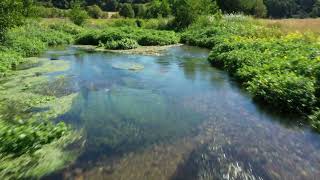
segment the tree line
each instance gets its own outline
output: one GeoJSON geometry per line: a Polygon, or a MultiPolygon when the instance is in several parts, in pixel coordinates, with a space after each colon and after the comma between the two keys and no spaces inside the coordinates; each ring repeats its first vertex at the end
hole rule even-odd
{"type": "MultiPolygon", "coordinates": [[[[259,17],[284,18],[293,18],[320,17],[320,0],[211,0],[207,2],[211,5],[217,4],[223,12],[228,13],[241,13],[253,15],[259,17]]],[[[197,1],[189,0],[83,0],[83,3],[87,6],[98,5],[103,11],[126,11],[125,13],[128,17],[133,16],[131,9],[135,12],[135,16],[140,17],[154,17],[158,15],[166,16],[171,13],[175,5],[179,4],[198,3],[197,1]]],[[[71,8],[72,2],[75,0],[37,0],[44,5],[63,9],[67,9],[71,8]]]]}

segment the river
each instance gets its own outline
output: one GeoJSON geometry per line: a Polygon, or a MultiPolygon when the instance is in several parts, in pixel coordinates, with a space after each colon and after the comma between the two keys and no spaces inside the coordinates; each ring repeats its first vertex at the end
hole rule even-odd
{"type": "Polygon", "coordinates": [[[75,128],[84,130],[86,142],[82,153],[78,158],[75,163],[59,172],[49,175],[43,179],[81,179],[148,180],[167,179],[180,180],[197,179],[201,180],[218,179],[314,179],[320,178],[320,136],[312,131],[297,118],[291,115],[280,115],[260,104],[256,104],[246,92],[225,72],[210,66],[206,59],[209,50],[186,46],[177,46],[169,49],[160,56],[97,52],[85,52],[73,47],[62,50],[50,50],[44,56],[49,57],[54,54],[56,58],[65,60],[71,63],[71,68],[62,74],[67,78],[68,82],[65,88],[73,92],[78,92],[78,96],[73,101],[71,110],[58,118],[70,124],[75,128]]]}

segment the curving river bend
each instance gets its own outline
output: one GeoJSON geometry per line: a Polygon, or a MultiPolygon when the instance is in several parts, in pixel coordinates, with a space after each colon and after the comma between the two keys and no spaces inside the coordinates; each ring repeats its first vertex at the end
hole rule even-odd
{"type": "Polygon", "coordinates": [[[226,72],[213,68],[206,60],[208,54],[207,50],[187,46],[171,47],[161,56],[132,55],[125,54],[96,52],[92,53],[85,53],[73,47],[62,51],[56,50],[48,51],[45,56],[59,55],[59,59],[64,59],[72,64],[70,70],[63,74],[68,80],[66,89],[80,93],[73,103],[71,110],[59,118],[77,128],[84,130],[86,141],[82,154],[73,165],[57,173],[48,176],[43,179],[93,179],[138,180],[175,179],[180,180],[197,179],[201,180],[218,179],[314,179],[320,178],[320,135],[313,132],[296,118],[289,116],[279,115],[254,103],[248,94],[242,91],[226,72]]]}

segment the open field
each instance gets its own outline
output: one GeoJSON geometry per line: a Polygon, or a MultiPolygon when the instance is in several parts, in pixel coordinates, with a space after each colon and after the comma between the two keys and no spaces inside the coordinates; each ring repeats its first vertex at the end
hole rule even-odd
{"type": "Polygon", "coordinates": [[[265,22],[270,26],[274,26],[278,27],[284,31],[287,32],[293,32],[297,31],[302,32],[306,32],[310,31],[312,32],[319,33],[320,35],[320,18],[314,19],[308,18],[310,19],[290,19],[272,20],[261,20],[265,22]]]}

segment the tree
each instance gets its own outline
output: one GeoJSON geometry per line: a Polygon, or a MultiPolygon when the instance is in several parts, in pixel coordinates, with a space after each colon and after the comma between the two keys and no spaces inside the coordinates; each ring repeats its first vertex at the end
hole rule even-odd
{"type": "Polygon", "coordinates": [[[171,8],[169,3],[168,0],[162,0],[162,1],[159,8],[159,15],[160,13],[162,17],[168,17],[171,13],[171,8]]]}
{"type": "Polygon", "coordinates": [[[21,25],[24,19],[24,14],[26,11],[23,6],[23,0],[1,0],[0,3],[0,41],[2,41],[4,40],[4,36],[7,30],[15,26],[20,25],[21,25]]]}
{"type": "Polygon", "coordinates": [[[317,0],[313,6],[311,14],[312,17],[320,17],[320,0],[317,0]]]}
{"type": "Polygon", "coordinates": [[[178,0],[174,2],[173,7],[175,7],[173,11],[173,13],[175,16],[175,25],[179,28],[184,28],[188,26],[194,22],[199,16],[203,15],[207,15],[216,13],[218,9],[216,2],[211,0],[178,0]]]}
{"type": "Polygon", "coordinates": [[[146,11],[146,8],[144,4],[134,4],[133,7],[135,13],[135,17],[141,18],[145,17],[147,9],[146,11]]]}
{"type": "Polygon", "coordinates": [[[117,0],[106,0],[106,2],[102,3],[102,6],[104,10],[109,11],[116,11],[118,9],[119,3],[117,0]]]}
{"type": "Polygon", "coordinates": [[[268,15],[271,17],[279,18],[284,17],[292,17],[293,14],[297,11],[298,5],[295,0],[265,0],[265,3],[267,7],[268,11],[268,15]]]}
{"type": "Polygon", "coordinates": [[[81,4],[79,1],[75,1],[72,5],[72,8],[70,13],[70,17],[71,21],[75,23],[77,25],[83,25],[87,19],[88,17],[88,15],[86,11],[82,9],[81,4]]]}
{"type": "Polygon", "coordinates": [[[120,15],[124,17],[134,18],[135,16],[135,14],[131,4],[127,3],[125,3],[121,8],[119,12],[120,15]]]}
{"type": "Polygon", "coordinates": [[[146,16],[148,18],[156,18],[161,16],[162,17],[168,17],[171,13],[171,8],[169,3],[168,0],[161,0],[163,1],[157,0],[153,0],[148,6],[146,16]]]}
{"type": "Polygon", "coordinates": [[[263,0],[257,0],[256,3],[253,8],[253,14],[258,17],[265,17],[267,14],[267,8],[264,3],[263,0]]]}
{"type": "Polygon", "coordinates": [[[93,18],[97,19],[102,17],[103,12],[99,6],[97,5],[91,5],[93,6],[88,6],[87,9],[88,15],[93,18]]]}

